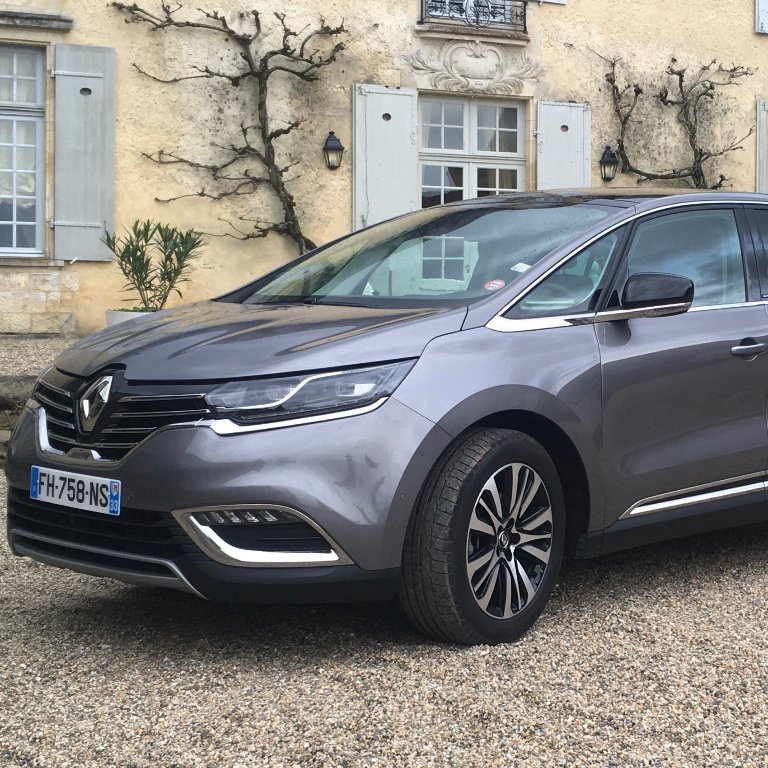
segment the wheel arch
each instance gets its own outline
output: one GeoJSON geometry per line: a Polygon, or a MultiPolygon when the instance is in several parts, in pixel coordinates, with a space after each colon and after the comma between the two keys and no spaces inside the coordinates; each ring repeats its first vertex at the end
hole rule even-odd
{"type": "MultiPolygon", "coordinates": [[[[477,429],[490,428],[500,428],[514,430],[528,435],[542,445],[554,463],[561,481],[567,517],[566,552],[570,556],[577,553],[579,540],[589,529],[592,516],[592,494],[588,477],[584,462],[575,444],[562,428],[549,419],[537,413],[521,410],[508,410],[490,414],[469,426],[464,434],[477,429]]],[[[460,435],[457,440],[464,436],[460,435]]]]}

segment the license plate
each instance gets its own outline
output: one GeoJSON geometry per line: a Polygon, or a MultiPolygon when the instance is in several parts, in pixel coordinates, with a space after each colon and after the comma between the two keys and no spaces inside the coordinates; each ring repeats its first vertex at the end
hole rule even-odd
{"type": "Polygon", "coordinates": [[[53,503],[63,506],[116,516],[120,514],[121,482],[117,480],[107,479],[36,466],[31,466],[30,499],[53,503]]]}

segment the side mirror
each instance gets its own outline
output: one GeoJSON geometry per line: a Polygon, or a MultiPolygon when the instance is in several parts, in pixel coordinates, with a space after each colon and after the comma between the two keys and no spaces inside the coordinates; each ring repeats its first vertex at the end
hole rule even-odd
{"type": "Polygon", "coordinates": [[[602,322],[647,317],[671,316],[684,313],[691,307],[694,296],[694,283],[689,279],[682,276],[660,273],[638,273],[631,276],[626,282],[621,297],[621,309],[599,312],[595,319],[602,322]]]}

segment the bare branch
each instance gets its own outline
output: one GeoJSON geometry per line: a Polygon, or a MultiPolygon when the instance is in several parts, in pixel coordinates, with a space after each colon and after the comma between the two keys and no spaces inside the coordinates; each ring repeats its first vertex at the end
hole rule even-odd
{"type": "MultiPolygon", "coordinates": [[[[622,170],[638,176],[638,183],[646,180],[663,181],[678,181],[694,188],[708,188],[704,165],[710,161],[742,148],[742,143],[754,133],[752,128],[742,138],[734,140],[724,147],[717,149],[708,149],[701,146],[699,135],[703,117],[700,109],[704,102],[715,98],[718,88],[736,84],[739,79],[752,75],[753,71],[747,67],[735,66],[727,68],[713,60],[702,66],[692,75],[673,58],[665,70],[665,74],[673,79],[675,92],[671,96],[669,85],[663,85],[655,97],[663,107],[673,107],[677,109],[676,120],[683,130],[691,155],[690,163],[680,168],[674,168],[668,171],[653,171],[640,168],[630,160],[627,144],[633,116],[643,94],[643,89],[637,84],[628,84],[623,88],[619,88],[617,69],[620,62],[618,58],[610,59],[592,51],[609,65],[604,79],[610,85],[613,110],[619,124],[618,152],[622,165],[622,170]]],[[[714,188],[720,188],[727,179],[722,174],[714,188]]]]}
{"type": "Polygon", "coordinates": [[[269,100],[270,77],[277,72],[283,72],[307,82],[317,81],[321,69],[336,62],[345,45],[337,39],[347,33],[343,23],[332,27],[323,19],[317,24],[308,24],[297,32],[288,24],[285,14],[275,13],[279,35],[277,45],[261,48],[262,19],[256,10],[238,14],[234,23],[219,10],[196,9],[199,15],[196,19],[183,12],[182,4],[171,5],[165,0],[161,0],[158,10],[151,10],[137,3],[112,2],[112,6],[126,16],[126,23],[144,23],[151,32],[174,30],[192,30],[207,34],[224,35],[234,45],[240,64],[235,63],[232,71],[214,68],[202,63],[192,65],[193,74],[163,77],[133,64],[139,73],[157,82],[171,84],[194,80],[216,79],[236,88],[249,84],[256,99],[256,120],[240,124],[241,143],[216,142],[213,146],[227,158],[221,161],[198,160],[163,149],[144,156],[156,163],[181,165],[208,175],[217,186],[211,187],[202,186],[198,191],[161,199],[165,202],[192,197],[208,198],[214,201],[251,194],[264,187],[270,188],[282,209],[283,222],[270,223],[240,218],[238,226],[227,220],[232,231],[223,236],[246,238],[263,237],[272,232],[290,237],[302,252],[315,245],[303,232],[293,196],[286,185],[286,175],[295,164],[282,162],[278,156],[278,142],[301,127],[302,119],[293,119],[274,129],[270,125],[269,100]],[[257,173],[245,165],[253,159],[261,168],[257,173]],[[244,222],[254,225],[246,230],[241,228],[244,222]]]}

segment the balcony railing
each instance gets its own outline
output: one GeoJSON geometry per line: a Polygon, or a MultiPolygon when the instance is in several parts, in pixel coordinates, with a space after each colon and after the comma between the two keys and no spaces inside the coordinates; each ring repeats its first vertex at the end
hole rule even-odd
{"type": "Polygon", "coordinates": [[[527,0],[423,0],[423,21],[439,22],[444,21],[460,21],[468,25],[478,27],[498,26],[516,32],[527,33],[526,14],[527,0]]]}

